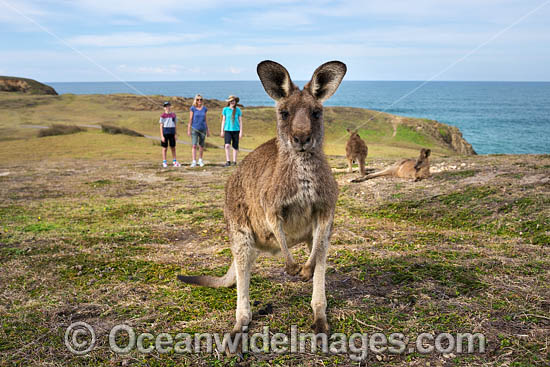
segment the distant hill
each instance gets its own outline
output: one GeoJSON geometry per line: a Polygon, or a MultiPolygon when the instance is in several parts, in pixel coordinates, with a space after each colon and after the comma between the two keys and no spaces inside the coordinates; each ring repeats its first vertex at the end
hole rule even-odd
{"type": "Polygon", "coordinates": [[[0,76],[0,91],[5,92],[17,92],[31,94],[39,94],[56,95],[58,94],[53,88],[49,86],[31,79],[16,77],[4,76],[0,76]]]}

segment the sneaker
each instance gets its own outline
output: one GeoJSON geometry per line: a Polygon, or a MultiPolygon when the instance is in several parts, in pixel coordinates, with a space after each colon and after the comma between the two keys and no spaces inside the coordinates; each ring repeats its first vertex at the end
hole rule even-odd
{"type": "Polygon", "coordinates": [[[175,161],[173,161],[173,166],[176,167],[181,167],[181,164],[179,162],[175,161]]]}
{"type": "Polygon", "coordinates": [[[196,167],[197,163],[195,160],[193,160],[190,166],[191,168],[196,167]]]}
{"type": "Polygon", "coordinates": [[[230,160],[229,162],[228,160],[224,166],[225,167],[229,167],[231,164],[230,160]]]}
{"type": "Polygon", "coordinates": [[[201,168],[202,167],[204,166],[204,161],[203,163],[202,159],[199,159],[198,164],[201,168]]]}
{"type": "Polygon", "coordinates": [[[162,163],[162,167],[165,168],[169,167],[168,166],[166,161],[163,161],[162,163]]]}

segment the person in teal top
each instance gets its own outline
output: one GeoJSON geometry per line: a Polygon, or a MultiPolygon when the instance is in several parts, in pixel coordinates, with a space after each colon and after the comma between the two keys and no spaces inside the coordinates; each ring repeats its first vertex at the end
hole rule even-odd
{"type": "Polygon", "coordinates": [[[231,165],[229,150],[231,145],[233,149],[233,164],[236,165],[239,146],[239,140],[242,136],[243,131],[242,126],[242,111],[237,105],[240,99],[236,96],[230,95],[226,101],[228,104],[222,111],[222,119],[220,136],[224,138],[226,158],[226,167],[231,165]]]}

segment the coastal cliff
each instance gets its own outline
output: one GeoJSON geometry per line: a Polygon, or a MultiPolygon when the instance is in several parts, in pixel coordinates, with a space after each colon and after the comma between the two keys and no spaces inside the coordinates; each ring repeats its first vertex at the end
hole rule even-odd
{"type": "Polygon", "coordinates": [[[0,92],[15,92],[32,94],[58,95],[54,88],[34,80],[25,78],[5,76],[0,76],[0,92]]]}

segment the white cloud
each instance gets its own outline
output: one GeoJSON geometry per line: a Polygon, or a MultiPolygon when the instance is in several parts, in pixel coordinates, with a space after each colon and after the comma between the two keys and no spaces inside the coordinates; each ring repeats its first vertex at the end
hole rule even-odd
{"type": "Polygon", "coordinates": [[[124,72],[128,72],[140,74],[176,74],[182,72],[182,67],[178,65],[156,66],[135,66],[119,65],[118,70],[124,72]]]}
{"type": "Polygon", "coordinates": [[[148,46],[183,43],[196,41],[206,36],[203,35],[195,34],[153,34],[141,32],[136,32],[134,33],[121,33],[105,35],[79,35],[68,40],[72,45],[79,46],[110,47],[125,47],[148,46]]]}
{"type": "Polygon", "coordinates": [[[36,22],[45,16],[50,14],[49,12],[34,5],[27,1],[6,1],[2,0],[0,3],[0,24],[15,25],[23,28],[18,28],[18,30],[23,30],[27,31],[36,29],[37,27],[32,21],[36,22]]]}
{"type": "Polygon", "coordinates": [[[230,66],[229,68],[229,72],[232,74],[241,74],[244,70],[243,68],[233,67],[235,66],[230,66]]]}
{"type": "Polygon", "coordinates": [[[286,10],[282,10],[280,11],[254,12],[242,14],[241,19],[229,18],[228,17],[224,18],[224,22],[231,24],[242,24],[243,20],[247,25],[263,29],[281,29],[283,30],[300,28],[306,26],[311,26],[314,22],[312,18],[303,12],[297,12],[286,10]]]}
{"type": "Polygon", "coordinates": [[[128,18],[132,18],[147,22],[174,22],[183,21],[192,14],[203,11],[207,11],[211,9],[222,9],[224,8],[229,10],[254,8],[259,6],[263,7],[275,5],[284,5],[294,3],[300,3],[300,0],[269,0],[259,3],[255,0],[234,0],[230,2],[219,0],[203,0],[199,1],[185,0],[158,0],[154,1],[144,0],[76,0],[72,2],[73,6],[96,13],[114,16],[120,16],[128,18]]]}

